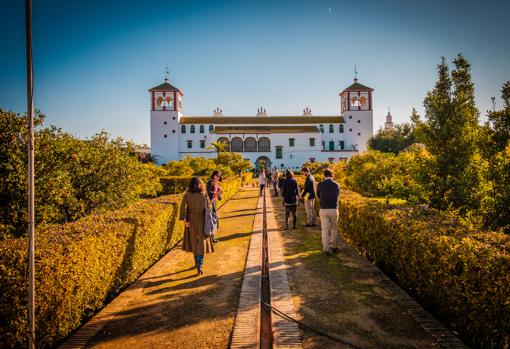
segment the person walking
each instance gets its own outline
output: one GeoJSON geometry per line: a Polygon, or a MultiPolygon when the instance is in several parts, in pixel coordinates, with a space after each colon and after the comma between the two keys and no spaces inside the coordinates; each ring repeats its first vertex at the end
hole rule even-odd
{"type": "Polygon", "coordinates": [[[185,251],[193,253],[198,276],[203,274],[202,268],[205,254],[214,252],[214,248],[211,237],[204,234],[205,214],[206,208],[210,207],[210,201],[207,195],[205,184],[201,178],[196,176],[191,179],[187,190],[183,197],[180,209],[180,219],[185,221],[185,230],[182,248],[185,251]]]}
{"type": "Polygon", "coordinates": [[[304,201],[305,210],[307,217],[307,224],[303,225],[306,227],[316,227],[316,218],[314,206],[316,194],[315,189],[316,184],[314,176],[310,172],[310,171],[307,167],[303,167],[301,171],[302,175],[306,177],[304,187],[301,195],[304,201]]]}
{"type": "Polygon", "coordinates": [[[333,180],[333,172],[327,168],[324,172],[325,179],[317,185],[317,196],[320,200],[320,209],[319,214],[321,221],[323,252],[327,257],[331,254],[330,250],[335,253],[338,251],[339,236],[338,227],[338,201],[340,193],[340,186],[337,182],[333,180]]]}
{"type": "Polygon", "coordinates": [[[285,174],[285,179],[283,183],[281,191],[283,199],[283,203],[285,208],[285,230],[288,230],[288,222],[290,213],[292,213],[293,219],[293,229],[297,228],[296,227],[296,211],[298,203],[299,191],[299,187],[294,177],[293,171],[287,170],[285,174]]]}
{"type": "Polygon", "coordinates": [[[259,178],[260,194],[258,195],[262,196],[263,190],[265,189],[266,181],[266,177],[265,170],[263,169],[260,170],[259,178]]]}
{"type": "MultiPolygon", "coordinates": [[[[217,216],[217,202],[222,199],[222,189],[219,184],[222,180],[221,172],[215,169],[206,184],[206,190],[210,201],[211,201],[212,210],[217,216]]],[[[218,241],[212,233],[211,238],[214,244],[218,242],[218,241]]],[[[217,221],[217,227],[219,227],[219,218],[217,221]]]]}
{"type": "Polygon", "coordinates": [[[272,181],[274,192],[274,196],[278,196],[278,186],[279,174],[278,170],[275,169],[272,176],[272,181]]]}

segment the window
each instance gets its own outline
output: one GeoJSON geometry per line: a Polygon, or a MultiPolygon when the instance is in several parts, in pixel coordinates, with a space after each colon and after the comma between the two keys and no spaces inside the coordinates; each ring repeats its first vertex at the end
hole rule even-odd
{"type": "Polygon", "coordinates": [[[339,133],[344,133],[344,124],[340,124],[339,127],[339,133]]]}
{"type": "Polygon", "coordinates": [[[333,124],[330,124],[329,127],[329,133],[334,133],[334,128],[333,124]]]}
{"type": "Polygon", "coordinates": [[[294,147],[295,143],[295,139],[293,138],[289,138],[289,147],[294,147]]]}
{"type": "Polygon", "coordinates": [[[350,127],[349,132],[352,132],[352,128],[351,129],[350,127]]]}
{"type": "Polygon", "coordinates": [[[199,128],[200,133],[204,133],[205,132],[204,127],[204,125],[200,125],[199,128]]]}
{"type": "Polygon", "coordinates": [[[261,137],[258,141],[258,147],[259,151],[264,152],[270,152],[270,142],[269,138],[265,137],[261,137]]]}
{"type": "Polygon", "coordinates": [[[349,115],[349,119],[352,119],[352,115],[349,115]]]}
{"type": "Polygon", "coordinates": [[[192,140],[188,140],[187,143],[187,148],[190,149],[192,148],[192,140]]]}
{"type": "Polygon", "coordinates": [[[321,123],[319,126],[319,129],[322,134],[323,132],[324,134],[324,127],[321,123]]]}
{"type": "Polygon", "coordinates": [[[329,151],[334,151],[334,142],[335,141],[331,140],[329,142],[329,151]]]}
{"type": "Polygon", "coordinates": [[[357,123],[360,123],[362,121],[358,120],[357,119],[357,123]]]}
{"type": "Polygon", "coordinates": [[[279,147],[276,147],[276,159],[282,159],[283,157],[283,150],[281,146],[277,146],[279,147]]]}
{"type": "Polygon", "coordinates": [[[164,125],[167,125],[167,121],[164,121],[164,125]]]}
{"type": "Polygon", "coordinates": [[[172,129],[172,133],[175,133],[177,131],[173,130],[172,129]]]}
{"type": "Polygon", "coordinates": [[[253,152],[257,151],[257,142],[255,138],[253,137],[247,137],[244,142],[244,147],[245,151],[249,152],[253,152]]]}
{"type": "Polygon", "coordinates": [[[186,133],[186,125],[181,125],[181,133],[186,133]]]}
{"type": "Polygon", "coordinates": [[[322,141],[321,144],[322,150],[325,150],[325,141],[322,141]]]}
{"type": "Polygon", "coordinates": [[[243,152],[243,140],[239,137],[233,137],[231,141],[231,145],[232,151],[237,152],[243,152]]]}
{"type": "Polygon", "coordinates": [[[175,118],[177,117],[172,117],[173,120],[177,119],[175,118]]]}
{"type": "Polygon", "coordinates": [[[167,134],[166,135],[165,133],[164,138],[167,138],[167,134]]]}
{"type": "Polygon", "coordinates": [[[205,147],[205,140],[200,140],[200,148],[204,149],[205,147]]]}
{"type": "Polygon", "coordinates": [[[213,125],[209,125],[209,132],[213,132],[214,128],[214,126],[213,125]]]}
{"type": "Polygon", "coordinates": [[[190,133],[195,133],[195,125],[191,125],[190,128],[190,133]]]}
{"type": "Polygon", "coordinates": [[[361,133],[358,133],[358,136],[361,136],[361,133]]]}
{"type": "Polygon", "coordinates": [[[310,147],[314,147],[315,145],[315,138],[309,138],[309,143],[310,147]]]}
{"type": "Polygon", "coordinates": [[[345,148],[345,142],[343,141],[339,141],[339,146],[340,150],[344,150],[345,148]]]}

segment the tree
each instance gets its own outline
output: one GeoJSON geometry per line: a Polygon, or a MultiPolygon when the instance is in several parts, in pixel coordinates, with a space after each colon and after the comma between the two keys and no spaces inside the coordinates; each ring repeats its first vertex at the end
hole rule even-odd
{"type": "Polygon", "coordinates": [[[415,142],[414,130],[412,125],[408,123],[404,123],[395,125],[395,129],[389,130],[379,129],[376,135],[370,138],[368,142],[368,147],[371,149],[376,150],[387,153],[392,153],[397,154],[415,142]]]}
{"type": "Polygon", "coordinates": [[[510,81],[508,81],[503,84],[501,91],[501,98],[503,101],[503,109],[496,111],[497,110],[488,111],[488,121],[484,127],[487,141],[485,145],[487,151],[487,155],[490,157],[506,148],[510,140],[510,81]]]}
{"type": "Polygon", "coordinates": [[[424,101],[425,111],[425,122],[420,125],[420,133],[423,142],[435,159],[434,163],[431,167],[432,180],[430,184],[431,200],[431,206],[441,209],[457,208],[464,212],[470,208],[475,208],[479,205],[477,193],[480,183],[480,175],[473,164],[473,159],[477,152],[476,140],[479,131],[478,118],[478,111],[475,104],[474,95],[474,85],[471,80],[470,69],[470,64],[460,53],[454,61],[455,69],[450,73],[444,57],[438,67],[438,79],[433,90],[428,92],[424,101]]]}
{"type": "Polygon", "coordinates": [[[216,151],[217,155],[218,158],[220,154],[220,153],[224,152],[226,147],[226,143],[220,142],[213,142],[205,149],[209,150],[213,150],[216,151]]]}

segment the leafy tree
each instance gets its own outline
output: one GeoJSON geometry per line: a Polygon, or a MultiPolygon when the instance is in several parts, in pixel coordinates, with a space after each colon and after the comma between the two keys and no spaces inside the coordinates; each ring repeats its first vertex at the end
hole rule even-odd
{"type": "Polygon", "coordinates": [[[368,140],[368,147],[371,149],[387,153],[392,153],[397,154],[415,142],[414,130],[411,124],[407,123],[397,124],[393,130],[379,129],[377,133],[368,140]]]}
{"type": "Polygon", "coordinates": [[[232,152],[222,152],[218,154],[218,157],[214,161],[218,166],[221,165],[226,168],[230,168],[233,173],[236,174],[250,170],[253,168],[249,160],[243,159],[242,155],[238,153],[232,152]]]}
{"type": "Polygon", "coordinates": [[[209,150],[213,150],[216,151],[217,155],[218,157],[220,153],[225,151],[226,145],[227,147],[226,143],[222,142],[213,142],[205,149],[209,150]]]}
{"type": "Polygon", "coordinates": [[[505,149],[509,143],[510,139],[510,81],[508,81],[503,84],[501,91],[501,98],[503,101],[503,109],[496,111],[497,110],[488,111],[488,121],[485,125],[484,129],[485,133],[485,142],[484,146],[486,150],[486,155],[490,157],[505,149]]]}
{"type": "Polygon", "coordinates": [[[473,158],[477,152],[476,143],[479,130],[478,121],[478,111],[475,104],[474,95],[474,85],[471,80],[470,69],[470,64],[460,53],[454,61],[455,69],[450,73],[444,57],[438,67],[438,80],[433,90],[428,92],[424,102],[425,110],[425,122],[420,125],[420,133],[427,148],[436,159],[430,169],[432,175],[430,186],[432,206],[440,209],[459,208],[464,212],[469,208],[478,206],[476,194],[480,184],[480,175],[472,165],[473,158]]]}
{"type": "MultiPolygon", "coordinates": [[[[36,223],[59,223],[72,221],[89,214],[96,210],[120,208],[142,197],[155,195],[160,188],[159,182],[154,174],[136,159],[133,144],[120,139],[110,140],[107,133],[99,133],[89,140],[81,140],[54,127],[40,129],[36,132],[35,151],[36,223]]],[[[14,113],[0,111],[0,235],[4,234],[24,235],[27,218],[26,213],[27,171],[25,166],[27,162],[25,117],[14,113]]],[[[42,117],[38,117],[38,124],[42,125],[42,117]]]]}

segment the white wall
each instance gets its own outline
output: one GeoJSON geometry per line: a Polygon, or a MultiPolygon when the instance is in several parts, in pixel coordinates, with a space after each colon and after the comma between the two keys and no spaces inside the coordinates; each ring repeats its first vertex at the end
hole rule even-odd
{"type": "Polygon", "coordinates": [[[181,116],[180,112],[168,111],[151,111],[151,154],[157,158],[159,164],[163,164],[171,160],[179,160],[179,120],[181,116]]]}

